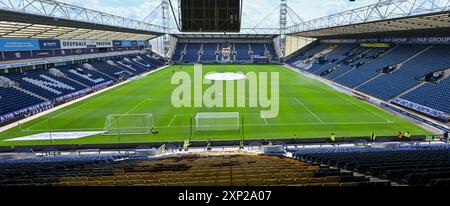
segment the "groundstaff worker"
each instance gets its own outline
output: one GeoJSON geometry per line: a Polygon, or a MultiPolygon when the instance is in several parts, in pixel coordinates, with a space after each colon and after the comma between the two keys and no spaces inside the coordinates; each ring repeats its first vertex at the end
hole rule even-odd
{"type": "Polygon", "coordinates": [[[373,131],[370,135],[370,140],[371,142],[375,142],[376,140],[376,136],[374,132],[373,131]]]}
{"type": "Polygon", "coordinates": [[[189,144],[189,139],[185,139],[183,146],[184,151],[188,151],[188,149],[190,142],[189,144]]]}
{"type": "Polygon", "coordinates": [[[331,142],[332,146],[335,146],[336,138],[336,137],[335,133],[331,133],[330,140],[330,144],[331,142]]]}
{"type": "Polygon", "coordinates": [[[244,150],[244,146],[245,146],[244,140],[241,140],[240,143],[240,147],[239,148],[240,150],[244,150]]]}
{"type": "Polygon", "coordinates": [[[411,140],[412,142],[411,133],[408,131],[407,131],[404,136],[407,140],[411,140]]]}

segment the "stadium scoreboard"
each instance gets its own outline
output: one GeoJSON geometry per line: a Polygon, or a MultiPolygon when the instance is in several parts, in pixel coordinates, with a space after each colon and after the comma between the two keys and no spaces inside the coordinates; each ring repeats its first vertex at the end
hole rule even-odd
{"type": "Polygon", "coordinates": [[[240,32],[241,22],[241,10],[242,0],[180,0],[180,23],[182,32],[240,32]]]}

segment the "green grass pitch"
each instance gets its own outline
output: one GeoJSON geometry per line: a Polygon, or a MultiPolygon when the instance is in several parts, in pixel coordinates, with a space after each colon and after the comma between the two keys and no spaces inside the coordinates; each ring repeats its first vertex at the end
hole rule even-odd
{"type": "Polygon", "coordinates": [[[244,119],[243,132],[193,132],[192,140],[205,140],[209,138],[219,140],[239,139],[244,135],[246,139],[298,138],[329,137],[332,131],[338,136],[368,136],[373,130],[379,136],[386,135],[393,136],[399,131],[409,131],[414,135],[427,135],[431,133],[418,126],[355,98],[338,92],[315,80],[310,79],[279,65],[204,65],[203,73],[212,72],[279,72],[280,78],[280,113],[276,119],[262,119],[259,115],[261,108],[173,108],[170,98],[172,92],[177,86],[170,83],[173,71],[177,71],[181,69],[192,74],[194,65],[175,65],[139,79],[125,84],[69,106],[4,132],[0,134],[0,145],[48,145],[51,141],[25,141],[7,142],[2,140],[50,131],[96,131],[103,130],[106,118],[110,114],[145,114],[150,113],[154,115],[154,125],[159,134],[116,136],[105,136],[101,135],[72,140],[55,140],[52,144],[86,144],[132,142],[149,142],[180,141],[190,136],[190,122],[197,112],[239,112],[244,119]]]}

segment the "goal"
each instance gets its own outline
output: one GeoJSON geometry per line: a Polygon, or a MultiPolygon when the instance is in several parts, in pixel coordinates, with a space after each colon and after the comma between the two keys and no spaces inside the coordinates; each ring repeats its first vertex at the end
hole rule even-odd
{"type": "Polygon", "coordinates": [[[237,112],[221,112],[217,113],[197,113],[196,117],[195,118],[196,126],[195,124],[196,130],[197,131],[239,131],[240,129],[239,113],[237,112]]]}
{"type": "Polygon", "coordinates": [[[104,129],[105,132],[104,135],[136,135],[149,134],[153,130],[154,124],[153,114],[113,114],[107,116],[104,129]]]}

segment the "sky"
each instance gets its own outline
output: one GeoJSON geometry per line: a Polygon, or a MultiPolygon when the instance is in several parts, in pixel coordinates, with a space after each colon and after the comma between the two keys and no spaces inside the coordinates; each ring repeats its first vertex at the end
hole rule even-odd
{"type": "MultiPolygon", "coordinates": [[[[142,20],[162,1],[160,0],[57,0],[59,1],[108,13],[135,19],[142,20]]],[[[288,0],[288,5],[304,20],[309,20],[364,6],[375,3],[379,0],[355,0],[355,2],[351,2],[348,0],[288,0]]],[[[278,0],[243,0],[243,13],[242,28],[252,28],[279,5],[280,1],[278,0]]],[[[275,11],[271,16],[261,23],[259,27],[277,27],[278,11],[275,11]]],[[[172,0],[173,6],[177,5],[177,0],[172,0]]]]}

